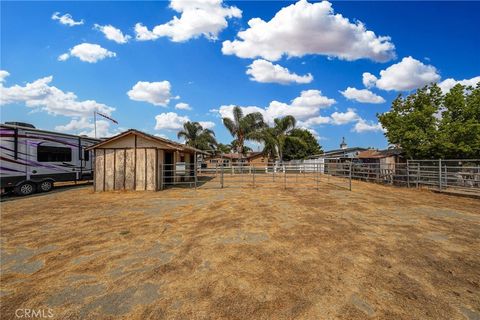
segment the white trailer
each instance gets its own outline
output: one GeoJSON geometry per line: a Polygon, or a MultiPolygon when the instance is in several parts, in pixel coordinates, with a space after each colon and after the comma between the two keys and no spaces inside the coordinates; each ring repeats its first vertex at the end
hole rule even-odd
{"type": "Polygon", "coordinates": [[[93,154],[85,148],[88,148],[101,140],[85,137],[42,130],[37,129],[31,125],[23,123],[8,123],[0,125],[0,153],[1,157],[0,166],[0,185],[1,191],[12,191],[20,195],[27,195],[37,192],[46,192],[52,190],[54,182],[65,181],[74,181],[92,179],[93,175],[93,154]]]}

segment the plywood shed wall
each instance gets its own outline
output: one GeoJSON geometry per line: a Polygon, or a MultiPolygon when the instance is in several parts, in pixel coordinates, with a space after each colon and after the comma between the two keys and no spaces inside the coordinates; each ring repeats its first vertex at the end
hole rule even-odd
{"type": "Polygon", "coordinates": [[[161,189],[162,173],[159,164],[159,160],[163,160],[163,151],[155,148],[138,148],[134,149],[120,148],[95,149],[95,170],[94,185],[95,191],[130,190],[144,190],[153,191],[161,189]]]}

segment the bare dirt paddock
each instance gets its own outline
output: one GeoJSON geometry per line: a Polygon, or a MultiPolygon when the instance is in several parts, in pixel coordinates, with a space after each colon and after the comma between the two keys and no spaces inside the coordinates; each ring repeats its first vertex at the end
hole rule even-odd
{"type": "Polygon", "coordinates": [[[353,192],[337,189],[322,183],[319,190],[247,189],[170,189],[162,192],[94,193],[88,187],[2,203],[1,224],[1,319],[14,319],[17,309],[51,310],[54,319],[398,319],[480,319],[480,201],[415,190],[402,189],[354,181],[353,192]]]}

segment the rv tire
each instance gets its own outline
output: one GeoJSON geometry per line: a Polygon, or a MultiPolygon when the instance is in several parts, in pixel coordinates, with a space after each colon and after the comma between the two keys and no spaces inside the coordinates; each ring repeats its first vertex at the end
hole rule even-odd
{"type": "Polygon", "coordinates": [[[49,180],[45,180],[38,183],[38,188],[40,192],[48,192],[52,190],[53,188],[53,181],[49,180]]]}
{"type": "Polygon", "coordinates": [[[14,191],[17,195],[24,196],[30,195],[36,192],[36,187],[34,183],[30,182],[24,182],[19,185],[15,187],[14,191]]]}

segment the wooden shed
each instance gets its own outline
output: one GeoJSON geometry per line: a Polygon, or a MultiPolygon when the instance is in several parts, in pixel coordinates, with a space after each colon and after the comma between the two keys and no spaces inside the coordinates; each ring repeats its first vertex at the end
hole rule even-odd
{"type": "Polygon", "coordinates": [[[192,178],[193,175],[181,176],[176,172],[179,163],[190,168],[194,171],[196,155],[203,151],[133,129],[124,132],[88,148],[94,151],[94,191],[126,190],[143,190],[156,191],[164,189],[165,185],[192,178]]]}

